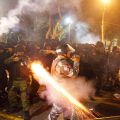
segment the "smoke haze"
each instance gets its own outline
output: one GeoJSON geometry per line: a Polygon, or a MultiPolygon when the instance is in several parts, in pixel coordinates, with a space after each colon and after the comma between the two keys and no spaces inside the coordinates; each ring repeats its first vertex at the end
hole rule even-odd
{"type": "Polygon", "coordinates": [[[88,24],[83,22],[78,22],[76,25],[76,41],[85,44],[83,43],[96,44],[96,42],[100,41],[100,37],[90,32],[89,31],[90,28],[88,24]]]}
{"type": "MultiPolygon", "coordinates": [[[[45,21],[48,25],[48,22],[48,14],[54,16],[54,15],[58,14],[58,12],[64,13],[70,15],[74,14],[78,20],[78,22],[73,24],[78,27],[75,29],[76,33],[75,42],[82,43],[96,43],[99,39],[99,37],[95,35],[94,34],[89,32],[89,28],[85,26],[88,26],[87,23],[84,23],[80,22],[81,3],[82,0],[69,0],[69,3],[68,0],[22,0],[16,1],[12,0],[8,2],[8,0],[5,0],[3,3],[2,0],[1,1],[1,6],[4,5],[4,9],[2,6],[1,14],[0,16],[2,16],[0,19],[0,36],[4,33],[8,33],[9,31],[10,30],[19,26],[19,23],[22,21],[21,16],[25,14],[28,14],[30,17],[34,19],[33,21],[33,22],[37,20],[34,20],[36,19],[35,17],[33,18],[35,12],[36,13],[43,14],[41,13],[45,13],[43,12],[49,13],[45,15],[43,16],[47,16],[47,17],[45,17],[41,16],[36,24],[39,24],[33,27],[35,27],[34,29],[38,30],[39,31],[37,27],[39,26],[41,29],[42,23],[43,25],[45,21]],[[5,11],[6,7],[5,6],[6,3],[6,6],[9,6],[10,10],[8,10],[8,13],[3,16],[2,11],[5,11]],[[82,29],[81,25],[84,26],[85,29],[82,29]],[[58,8],[60,8],[60,11],[58,11],[58,8]],[[10,8],[14,7],[13,8],[13,9],[10,8]]],[[[29,30],[25,28],[22,29],[26,29],[26,31],[29,37],[32,36],[31,39],[36,39],[38,35],[37,34],[32,31],[34,30],[29,30]],[[28,30],[29,32],[29,33],[27,32],[28,30]],[[37,36],[36,37],[36,38],[33,37],[37,36]]],[[[63,18],[64,20],[64,16],[62,16],[63,18]]],[[[20,27],[22,26],[21,24],[20,27]]],[[[24,19],[23,20],[24,22],[24,19]]]]}
{"type": "MultiPolygon", "coordinates": [[[[87,79],[83,78],[78,78],[74,80],[70,79],[64,79],[60,80],[62,79],[58,80],[60,79],[56,80],[60,82],[57,83],[66,90],[77,100],[83,101],[90,100],[88,99],[92,96],[94,96],[95,92],[94,84],[91,82],[85,80],[87,79]]],[[[59,92],[53,88],[52,87],[52,86],[47,83],[42,81],[42,82],[39,83],[42,84],[46,85],[46,89],[47,87],[46,91],[45,91],[41,94],[40,95],[42,98],[47,97],[47,99],[50,104],[54,103],[58,104],[62,104],[64,106],[65,104],[65,107],[67,103],[69,104],[68,100],[61,95],[61,93],[57,93],[59,92]]]]}

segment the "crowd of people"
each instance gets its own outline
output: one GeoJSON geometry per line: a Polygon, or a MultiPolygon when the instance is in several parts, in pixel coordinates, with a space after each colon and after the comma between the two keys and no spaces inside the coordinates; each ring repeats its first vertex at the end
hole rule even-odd
{"type": "Polygon", "coordinates": [[[103,44],[100,42],[99,42],[95,44],[97,45],[87,45],[79,47],[80,54],[81,58],[81,70],[80,74],[84,76],[88,77],[88,79],[92,79],[96,81],[97,83],[97,89],[98,93],[97,96],[100,92],[101,88],[115,89],[118,85],[119,87],[119,77],[120,59],[120,51],[118,47],[117,46],[113,47],[112,51],[108,50],[105,49],[103,44]]]}
{"type": "MultiPolygon", "coordinates": [[[[55,45],[51,44],[45,44],[41,47],[38,43],[21,41],[15,44],[7,43],[1,43],[0,46],[0,99],[1,103],[5,103],[6,105],[7,101],[9,105],[8,111],[13,112],[17,112],[15,111],[21,108],[18,105],[19,100],[17,99],[18,95],[21,97],[21,101],[24,114],[24,120],[30,120],[29,109],[30,102],[31,102],[33,98],[37,93],[38,87],[39,89],[39,84],[37,84],[32,75],[31,71],[29,67],[29,64],[31,61],[38,60],[42,62],[47,71],[51,72],[51,67],[54,59],[56,58],[57,54],[55,50],[60,43],[55,42],[55,45]]],[[[112,90],[116,89],[120,87],[120,56],[120,52],[119,48],[115,47],[110,51],[108,50],[106,51],[103,44],[99,41],[96,45],[86,44],[72,44],[73,48],[77,51],[75,51],[76,55],[80,56],[80,60],[79,63],[75,64],[75,73],[79,76],[83,76],[87,78],[87,80],[92,80],[95,82],[96,88],[96,95],[100,95],[102,89],[111,90],[112,87],[112,90]]],[[[1,104],[1,108],[5,105],[1,104]]],[[[65,49],[64,52],[66,52],[65,49]]]]}

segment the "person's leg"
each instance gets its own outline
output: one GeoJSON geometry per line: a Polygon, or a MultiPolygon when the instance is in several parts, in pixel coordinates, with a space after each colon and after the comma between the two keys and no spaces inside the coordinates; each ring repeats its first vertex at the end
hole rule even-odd
{"type": "Polygon", "coordinates": [[[8,97],[9,107],[10,112],[14,112],[15,111],[16,112],[17,107],[18,103],[17,105],[17,99],[16,98],[17,94],[15,90],[16,88],[16,83],[13,83],[13,85],[10,89],[8,93],[8,97]]]}
{"type": "Polygon", "coordinates": [[[24,120],[30,120],[29,109],[29,101],[27,93],[27,85],[25,81],[20,81],[20,86],[21,98],[22,104],[24,115],[24,120]]]}
{"type": "Polygon", "coordinates": [[[48,120],[57,120],[57,119],[59,116],[63,111],[62,107],[55,104],[54,103],[51,111],[49,115],[48,116],[48,120]]]}
{"type": "Polygon", "coordinates": [[[72,105],[71,108],[69,105],[69,108],[65,108],[64,110],[64,114],[63,112],[64,116],[64,120],[79,120],[75,110],[72,105]]]}

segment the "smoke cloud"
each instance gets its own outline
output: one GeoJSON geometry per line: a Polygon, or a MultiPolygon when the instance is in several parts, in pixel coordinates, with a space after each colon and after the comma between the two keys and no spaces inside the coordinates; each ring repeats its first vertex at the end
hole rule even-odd
{"type": "MultiPolygon", "coordinates": [[[[6,17],[2,17],[0,20],[0,36],[4,33],[8,33],[9,31],[10,30],[14,28],[19,26],[20,21],[22,21],[22,20],[21,16],[27,13],[28,14],[30,15],[34,22],[36,21],[34,15],[34,12],[40,14],[45,12],[49,13],[44,15],[45,16],[38,17],[37,23],[35,24],[38,24],[33,27],[35,27],[33,31],[24,27],[28,27],[29,26],[24,26],[20,25],[20,29],[22,26],[29,40],[30,39],[34,39],[39,38],[38,32],[39,31],[38,27],[38,25],[41,30],[43,28],[43,24],[46,26],[47,24],[45,25],[44,22],[48,23],[48,15],[49,14],[53,15],[53,16],[61,12],[63,20],[64,20],[64,14],[69,15],[75,14],[74,15],[78,22],[73,24],[76,26],[75,29],[75,41],[72,42],[85,43],[90,43],[94,44],[98,41],[100,40],[99,36],[94,35],[94,34],[89,32],[89,26],[87,23],[79,22],[80,21],[81,3],[82,0],[69,0],[69,3],[68,0],[19,0],[15,8],[9,11],[6,17]],[[36,30],[37,31],[35,34],[34,30],[36,30]],[[60,11],[57,9],[60,8],[60,11]],[[35,37],[36,35],[36,38],[32,38],[35,37]],[[31,14],[32,12],[33,14],[31,14]],[[47,17],[45,17],[46,15],[47,17]]],[[[11,0],[11,4],[12,2],[12,0],[11,0]]],[[[7,2],[6,3],[7,5],[7,2]]]]}
{"type": "Polygon", "coordinates": [[[27,6],[30,0],[25,0],[27,1],[21,0],[18,2],[18,4],[15,9],[9,11],[7,17],[2,17],[0,20],[0,35],[2,35],[4,33],[8,33],[9,31],[9,29],[14,28],[20,21],[18,16],[21,14],[24,7],[27,6]]]}
{"type": "MultiPolygon", "coordinates": [[[[94,84],[92,82],[88,81],[87,82],[85,78],[79,78],[74,80],[70,79],[68,79],[56,80],[60,82],[57,83],[66,90],[76,99],[80,101],[84,101],[89,100],[90,97],[93,96],[94,96],[95,92],[94,84]]],[[[49,103],[50,104],[54,103],[64,105],[62,106],[66,106],[67,102],[69,107],[69,103],[68,100],[61,95],[61,93],[57,93],[59,92],[53,88],[52,87],[52,86],[47,83],[42,81],[42,82],[39,83],[42,84],[46,85],[46,89],[47,87],[46,91],[42,92],[43,93],[39,95],[43,98],[46,97],[49,103]]]]}
{"type": "Polygon", "coordinates": [[[0,20],[0,35],[2,35],[4,33],[8,33],[10,29],[14,28],[15,26],[19,24],[20,20],[20,15],[21,15],[26,12],[30,12],[29,13],[32,11],[36,12],[40,11],[42,12],[46,8],[50,1],[51,0],[46,0],[43,2],[44,1],[40,2],[39,0],[32,1],[34,0],[19,0],[18,3],[18,5],[13,9],[8,12],[7,17],[2,17],[0,20]]]}
{"type": "Polygon", "coordinates": [[[75,38],[76,36],[76,41],[80,43],[87,43],[92,44],[96,44],[96,42],[100,41],[100,37],[94,34],[89,32],[90,27],[89,26],[87,23],[86,23],[81,22],[77,23],[75,27],[76,27],[75,31],[76,29],[76,34],[75,38]]]}
{"type": "MultiPolygon", "coordinates": [[[[57,12],[57,8],[55,11],[56,5],[58,2],[59,4],[63,3],[63,1],[59,2],[61,1],[53,0],[41,0],[43,1],[39,0],[19,0],[18,3],[18,4],[14,9],[9,11],[7,15],[7,17],[2,17],[0,20],[0,35],[2,35],[4,33],[8,33],[10,29],[15,27],[20,21],[20,20],[19,16],[25,12],[32,12],[30,11],[39,12],[48,11],[52,13],[50,14],[55,14],[53,13],[57,12]]],[[[64,1],[65,3],[68,1],[64,1]]],[[[75,3],[74,1],[74,5],[76,5],[75,3]]],[[[68,5],[69,7],[70,5],[70,4],[68,5]]],[[[71,3],[72,6],[72,1],[71,3]]],[[[63,6],[66,7],[68,6],[63,6]]],[[[79,0],[75,0],[77,1],[79,0]]],[[[63,5],[65,5],[64,3],[63,5]]]]}

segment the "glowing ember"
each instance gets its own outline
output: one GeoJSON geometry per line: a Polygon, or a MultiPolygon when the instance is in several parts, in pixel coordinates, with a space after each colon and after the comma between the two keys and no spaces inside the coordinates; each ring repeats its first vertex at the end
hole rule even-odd
{"type": "Polygon", "coordinates": [[[85,106],[80,103],[74,98],[62,87],[52,78],[49,74],[42,66],[39,62],[33,62],[31,66],[32,71],[34,74],[36,79],[40,80],[41,78],[45,80],[46,80],[47,84],[48,83],[55,89],[60,93],[72,103],[75,107],[75,109],[79,110],[79,109],[91,116],[94,117],[91,113],[85,106]]]}

